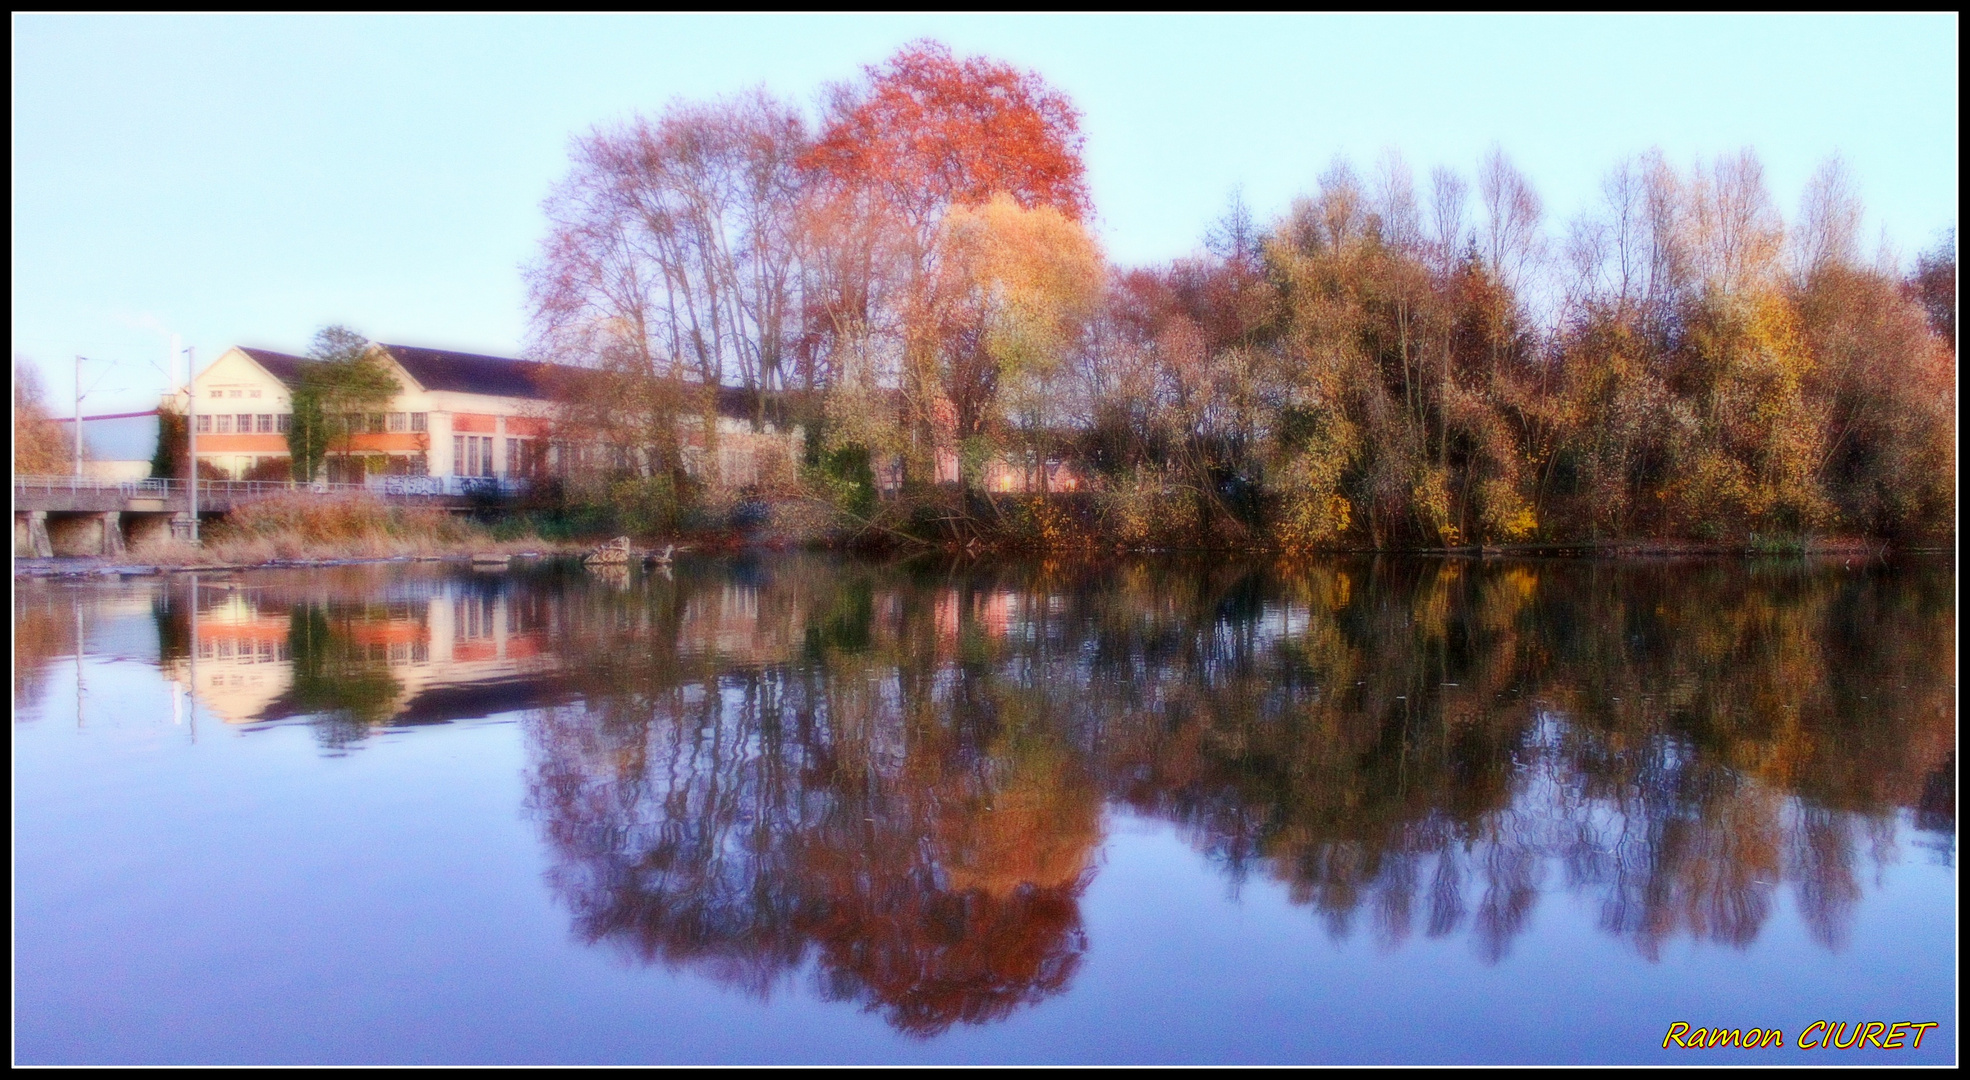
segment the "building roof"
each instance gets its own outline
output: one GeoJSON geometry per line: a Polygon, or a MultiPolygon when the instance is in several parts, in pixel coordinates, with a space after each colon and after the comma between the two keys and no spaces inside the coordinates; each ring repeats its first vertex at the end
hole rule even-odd
{"type": "Polygon", "coordinates": [[[426,389],[544,400],[553,397],[549,375],[559,366],[537,362],[436,349],[378,343],[383,350],[426,389]]]}
{"type": "MultiPolygon", "coordinates": [[[[553,400],[557,387],[590,373],[586,368],[438,349],[377,343],[400,367],[427,390],[460,392],[536,400],[553,400]]],[[[284,385],[292,388],[298,385],[301,368],[310,361],[305,358],[264,349],[240,348],[284,385]]],[[[721,416],[738,420],[751,420],[759,410],[756,391],[723,385],[718,389],[717,408],[721,416]]],[[[785,423],[785,395],[772,395],[764,406],[765,419],[785,423]]]]}
{"type": "Polygon", "coordinates": [[[269,350],[241,347],[240,351],[245,353],[284,385],[292,389],[298,386],[300,367],[308,362],[304,358],[269,350]]]}

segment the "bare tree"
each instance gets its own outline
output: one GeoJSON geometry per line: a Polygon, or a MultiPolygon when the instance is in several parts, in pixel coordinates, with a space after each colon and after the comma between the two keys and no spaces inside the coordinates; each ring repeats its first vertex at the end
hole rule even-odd
{"type": "Polygon", "coordinates": [[[1369,206],[1359,178],[1351,165],[1344,157],[1336,156],[1319,178],[1319,191],[1316,202],[1316,212],[1325,243],[1336,248],[1347,246],[1365,234],[1369,206]]]}
{"type": "Polygon", "coordinates": [[[1260,231],[1246,202],[1241,188],[1234,188],[1228,200],[1225,212],[1208,230],[1205,240],[1206,248],[1214,255],[1227,261],[1241,263],[1257,258],[1261,240],[1260,231]]]}
{"type": "Polygon", "coordinates": [[[1468,184],[1452,170],[1439,166],[1432,172],[1431,213],[1429,242],[1438,273],[1447,273],[1461,256],[1469,240],[1465,216],[1468,197],[1468,184]]]}
{"type": "Polygon", "coordinates": [[[1485,216],[1482,235],[1482,252],[1488,263],[1513,293],[1521,292],[1527,284],[1528,276],[1543,253],[1539,229],[1543,212],[1541,201],[1527,179],[1510,162],[1500,147],[1494,146],[1481,162],[1479,172],[1479,193],[1485,216]]]}
{"type": "Polygon", "coordinates": [[[1691,202],[1692,249],[1697,263],[1698,277],[1706,286],[1727,294],[1739,293],[1767,279],[1777,269],[1784,229],[1763,182],[1762,164],[1749,148],[1734,156],[1720,157],[1707,168],[1697,170],[1691,202]]]}
{"type": "Polygon", "coordinates": [[[1414,250],[1422,243],[1422,227],[1411,170],[1398,149],[1386,149],[1377,164],[1374,203],[1374,211],[1379,219],[1383,242],[1404,252],[1414,250]]]}
{"type": "Polygon", "coordinates": [[[678,419],[694,411],[701,416],[707,461],[715,461],[715,387],[735,384],[754,390],[783,388],[789,359],[802,336],[801,181],[797,160],[807,144],[804,122],[795,108],[758,91],[709,104],[675,103],[655,120],[639,117],[615,129],[594,131],[574,143],[572,169],[544,203],[551,227],[541,257],[528,271],[536,352],[550,359],[600,369],[611,378],[587,381],[584,392],[604,395],[588,419],[599,424],[625,452],[656,453],[675,467],[678,419]]]}
{"type": "Polygon", "coordinates": [[[1842,159],[1836,155],[1823,161],[1807,185],[1802,201],[1798,224],[1789,239],[1794,274],[1801,282],[1827,266],[1848,266],[1857,262],[1859,226],[1863,207],[1854,192],[1851,178],[1842,159]]]}

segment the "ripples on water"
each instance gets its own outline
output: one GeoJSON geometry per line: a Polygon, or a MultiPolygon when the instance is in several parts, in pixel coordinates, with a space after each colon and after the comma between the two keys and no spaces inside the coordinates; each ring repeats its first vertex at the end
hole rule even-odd
{"type": "Polygon", "coordinates": [[[525,812],[548,853],[547,882],[582,942],[761,994],[809,972],[822,998],[858,1003],[914,1037],[993,1022],[1068,990],[1092,946],[1081,912],[1113,814],[1168,823],[1236,889],[1268,880],[1336,940],[1366,934],[1385,952],[1428,938],[1461,938],[1487,964],[1509,957],[1544,896],[1564,894],[1591,908],[1600,931],[1647,961],[1677,940],[1745,949],[1777,915],[1785,893],[1818,949],[1841,951],[1876,867],[1907,857],[1948,865],[1954,858],[1954,567],[1816,563],[1343,560],[1294,565],[880,566],[791,557],[600,576],[570,568],[483,575],[392,567],[205,577],[107,587],[17,586],[15,702],[28,718],[75,639],[78,604],[92,620],[148,605],[154,640],[128,633],[118,646],[193,689],[204,711],[244,730],[304,723],[327,755],[359,753],[378,731],[516,713],[526,745],[525,812]]]}

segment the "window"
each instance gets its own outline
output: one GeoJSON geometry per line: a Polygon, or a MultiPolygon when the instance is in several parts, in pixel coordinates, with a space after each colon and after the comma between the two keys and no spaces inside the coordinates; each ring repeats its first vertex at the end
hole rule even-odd
{"type": "Polygon", "coordinates": [[[202,414],[197,417],[196,429],[198,433],[209,433],[212,429],[212,416],[209,414],[202,414]]]}
{"type": "Polygon", "coordinates": [[[423,432],[428,430],[428,413],[417,412],[409,414],[410,430],[414,432],[423,432]]]}
{"type": "Polygon", "coordinates": [[[215,399],[223,398],[224,392],[218,389],[214,389],[209,392],[209,397],[215,399]]]}
{"type": "Polygon", "coordinates": [[[279,414],[277,417],[277,431],[281,433],[287,433],[291,431],[292,425],[292,414],[279,414]]]}
{"type": "Polygon", "coordinates": [[[250,398],[259,399],[262,395],[262,390],[257,388],[250,390],[248,395],[250,398]]]}
{"type": "Polygon", "coordinates": [[[386,431],[391,432],[402,432],[407,430],[407,413],[393,412],[387,415],[386,431]]]}
{"type": "Polygon", "coordinates": [[[358,413],[344,414],[343,422],[348,434],[364,433],[364,414],[358,413]]]}
{"type": "Polygon", "coordinates": [[[516,475],[520,472],[520,443],[518,439],[510,438],[506,440],[506,471],[509,476],[516,475]]]}
{"type": "Polygon", "coordinates": [[[481,450],[481,476],[490,477],[494,475],[494,462],[493,457],[494,441],[492,437],[482,437],[480,441],[482,445],[481,450]]]}
{"type": "Polygon", "coordinates": [[[464,468],[466,460],[466,440],[464,436],[454,436],[453,475],[470,475],[464,468]]]}
{"type": "Polygon", "coordinates": [[[368,424],[367,431],[375,433],[381,433],[387,431],[385,413],[370,413],[368,417],[368,424]]]}
{"type": "Polygon", "coordinates": [[[237,417],[238,423],[237,430],[241,433],[252,433],[255,429],[255,418],[253,414],[241,414],[237,417]]]}
{"type": "Polygon", "coordinates": [[[256,431],[260,433],[273,433],[275,429],[274,426],[274,416],[271,414],[259,414],[257,418],[256,431]]]}
{"type": "Polygon", "coordinates": [[[243,397],[243,390],[236,388],[229,391],[229,398],[236,399],[243,397]]]}
{"type": "Polygon", "coordinates": [[[233,430],[234,415],[230,414],[221,414],[217,416],[216,433],[231,433],[233,430]]]}

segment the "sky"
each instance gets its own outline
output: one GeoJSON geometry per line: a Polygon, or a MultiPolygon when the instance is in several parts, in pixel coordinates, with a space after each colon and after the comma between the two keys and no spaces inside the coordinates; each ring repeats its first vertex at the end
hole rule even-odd
{"type": "Polygon", "coordinates": [[[545,234],[540,201],[567,169],[570,137],[680,99],[707,99],[760,85],[813,111],[819,90],[924,37],[1036,71],[1079,106],[1097,231],[1113,263],[1132,266],[1192,254],[1236,190],[1262,219],[1282,213],[1339,154],[1366,174],[1386,148],[1401,151],[1422,184],[1438,164],[1469,174],[1494,142],[1530,177],[1544,200],[1550,237],[1595,200],[1602,175],[1621,158],[1658,146],[1679,166],[1749,146],[1761,156],[1775,201],[1790,216],[1811,173],[1829,153],[1843,156],[1869,208],[1863,234],[1912,258],[1957,221],[1957,16],[1876,16],[370,16],[95,16],[13,15],[13,355],[38,367],[52,408],[69,412],[81,354],[86,414],[150,408],[165,387],[169,334],[194,347],[201,367],[233,344],[302,352],[319,326],[341,322],[377,340],[516,356],[527,337],[521,270],[545,234]]]}

